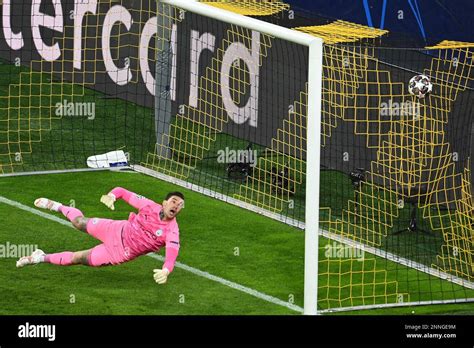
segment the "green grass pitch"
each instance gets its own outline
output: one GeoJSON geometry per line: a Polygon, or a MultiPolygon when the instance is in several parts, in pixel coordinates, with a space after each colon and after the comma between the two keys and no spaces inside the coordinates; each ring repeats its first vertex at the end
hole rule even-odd
{"type": "MultiPolygon", "coordinates": [[[[119,266],[92,268],[80,266],[64,267],[43,264],[16,270],[15,264],[16,258],[0,258],[0,315],[53,314],[76,315],[82,314],[187,315],[293,315],[299,313],[283,306],[266,301],[179,268],[175,269],[165,286],[159,286],[153,282],[152,269],[161,267],[162,263],[150,257],[143,256],[131,262],[119,266]]],[[[183,189],[186,196],[186,207],[179,217],[182,247],[178,261],[184,264],[285,301],[293,300],[296,306],[303,307],[304,235],[302,231],[242,209],[183,189]]],[[[166,192],[177,189],[175,186],[141,174],[120,172],[93,172],[9,177],[0,179],[0,195],[31,207],[34,199],[43,196],[61,201],[67,204],[73,202],[86,216],[125,219],[133,208],[122,202],[117,203],[115,211],[110,211],[99,202],[100,195],[117,186],[122,186],[160,202],[166,192]]],[[[74,229],[0,202],[0,214],[3,218],[0,238],[1,244],[35,244],[47,252],[71,251],[87,249],[99,243],[91,237],[74,229]]],[[[474,314],[474,304],[463,304],[392,308],[342,313],[347,314],[423,314],[474,314]]],[[[434,286],[453,288],[450,283],[438,281],[434,286]]],[[[409,269],[411,278],[421,279],[423,275],[409,269]]],[[[422,287],[421,291],[428,294],[430,289],[422,287]]],[[[330,242],[321,237],[321,245],[330,242]]],[[[51,213],[59,217],[63,215],[51,213]]]]}

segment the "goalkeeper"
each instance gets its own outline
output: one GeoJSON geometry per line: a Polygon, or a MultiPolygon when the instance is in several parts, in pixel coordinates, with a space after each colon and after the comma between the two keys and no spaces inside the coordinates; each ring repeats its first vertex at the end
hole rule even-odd
{"type": "Polygon", "coordinates": [[[72,252],[68,251],[46,255],[42,250],[35,250],[32,255],[20,258],[17,262],[17,268],[42,263],[47,263],[65,266],[80,264],[95,267],[110,265],[116,265],[127,262],[147,253],[159,251],[162,246],[166,248],[165,262],[162,269],[154,269],[154,279],[159,284],[166,283],[168,275],[172,272],[180,248],[179,237],[179,230],[176,217],[184,206],[184,195],[179,192],[168,193],[161,205],[118,186],[108,194],[101,197],[101,202],[114,211],[114,204],[117,199],[122,199],[130,205],[138,210],[138,214],[130,213],[129,219],[120,221],[100,218],[86,218],[80,210],[45,198],[36,199],[34,203],[36,207],[62,213],[66,218],[70,220],[75,228],[89,234],[103,243],[88,250],[72,252]]]}

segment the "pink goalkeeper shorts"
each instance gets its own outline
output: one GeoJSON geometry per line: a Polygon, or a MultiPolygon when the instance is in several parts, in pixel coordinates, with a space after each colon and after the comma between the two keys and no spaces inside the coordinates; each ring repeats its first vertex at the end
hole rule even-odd
{"type": "Polygon", "coordinates": [[[130,228],[129,222],[125,220],[121,221],[97,218],[90,218],[87,227],[87,232],[92,236],[103,243],[93,248],[89,256],[89,265],[96,267],[110,265],[115,265],[120,264],[129,260],[129,254],[123,244],[122,236],[123,232],[126,228],[130,228]]]}

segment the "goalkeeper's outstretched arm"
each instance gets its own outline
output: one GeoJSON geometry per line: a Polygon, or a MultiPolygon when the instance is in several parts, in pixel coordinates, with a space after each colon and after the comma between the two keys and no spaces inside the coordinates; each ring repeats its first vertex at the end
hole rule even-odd
{"type": "Polygon", "coordinates": [[[133,192],[127,190],[121,187],[116,187],[106,195],[101,196],[101,202],[105,204],[109,208],[113,210],[115,209],[114,204],[117,199],[121,199],[123,200],[133,207],[139,210],[144,206],[154,202],[150,200],[133,192]]]}
{"type": "Polygon", "coordinates": [[[168,242],[166,246],[166,252],[165,261],[162,269],[154,269],[154,279],[158,284],[162,284],[166,283],[168,275],[173,271],[174,267],[179,251],[179,247],[172,243],[168,242]]]}

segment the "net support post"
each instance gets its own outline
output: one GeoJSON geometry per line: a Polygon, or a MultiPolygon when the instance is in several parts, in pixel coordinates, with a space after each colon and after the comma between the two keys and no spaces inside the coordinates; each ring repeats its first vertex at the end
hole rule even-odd
{"type": "Polygon", "coordinates": [[[309,45],[308,101],[307,110],[307,132],[306,175],[305,218],[305,256],[304,279],[304,315],[317,315],[318,284],[319,240],[319,216],[320,172],[321,120],[322,59],[323,53],[323,39],[315,38],[309,45]]]}

